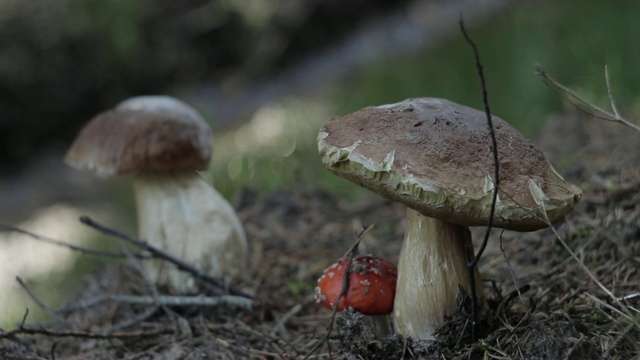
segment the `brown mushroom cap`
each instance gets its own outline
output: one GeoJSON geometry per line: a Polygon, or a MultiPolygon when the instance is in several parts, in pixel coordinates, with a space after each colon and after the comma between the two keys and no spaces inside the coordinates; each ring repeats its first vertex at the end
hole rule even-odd
{"type": "MultiPolygon", "coordinates": [[[[321,129],[318,138],[318,147],[324,165],[334,173],[370,189],[392,200],[401,202],[424,215],[468,226],[486,225],[491,205],[494,169],[491,141],[485,113],[444,99],[416,98],[393,104],[366,108],[346,116],[333,118],[321,129]]],[[[541,151],[505,121],[497,117],[492,117],[498,148],[500,167],[500,187],[494,220],[494,226],[523,231],[536,230],[547,226],[530,188],[532,182],[547,196],[543,204],[550,222],[558,221],[571,211],[580,198],[581,190],[563,179],[547,161],[541,151]]]]}
{"type": "Polygon", "coordinates": [[[158,171],[201,170],[206,169],[209,163],[212,151],[211,130],[208,124],[191,108],[179,100],[166,96],[143,96],[126,100],[114,109],[97,115],[83,128],[66,154],[65,162],[75,168],[92,171],[101,176],[123,175],[137,172],[158,171]]]}

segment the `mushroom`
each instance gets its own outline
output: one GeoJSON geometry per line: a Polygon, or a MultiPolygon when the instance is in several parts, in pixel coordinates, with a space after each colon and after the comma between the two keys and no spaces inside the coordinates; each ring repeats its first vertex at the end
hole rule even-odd
{"type": "MultiPolygon", "coordinates": [[[[485,113],[444,99],[416,98],[393,104],[366,108],[346,116],[333,118],[321,128],[318,137],[318,147],[322,162],[331,172],[407,206],[406,232],[399,261],[394,317],[397,328],[402,335],[420,339],[434,339],[433,333],[456,308],[456,299],[461,288],[469,294],[470,286],[468,260],[473,248],[469,226],[487,225],[492,199],[494,165],[490,135],[485,113]]],[[[581,197],[581,190],[563,179],[547,161],[541,151],[501,118],[492,117],[500,165],[500,186],[493,221],[493,226],[520,231],[531,231],[547,227],[547,221],[557,222],[572,210],[581,197]],[[545,196],[532,197],[531,183],[545,196]],[[537,204],[540,198],[544,199],[544,207],[537,204]]],[[[473,271],[479,304],[484,305],[482,282],[477,267],[473,271]]]]}
{"type": "MultiPolygon", "coordinates": [[[[115,109],[98,114],[83,128],[66,154],[65,162],[74,168],[90,171],[102,177],[132,175],[138,213],[138,236],[153,246],[173,256],[181,259],[212,275],[228,280],[238,278],[244,268],[247,244],[245,232],[233,208],[197,171],[206,169],[210,161],[212,149],[211,129],[204,119],[193,109],[177,99],[166,96],[142,96],[129,99],[119,104],[115,109]]],[[[166,285],[174,291],[182,292],[193,289],[195,283],[191,277],[166,262],[159,260],[152,260],[144,263],[148,276],[159,285],[166,285]]]]}
{"type": "MultiPolygon", "coordinates": [[[[351,308],[360,313],[373,316],[379,334],[384,336],[390,334],[389,327],[388,314],[392,313],[396,289],[397,269],[395,265],[389,261],[382,258],[367,256],[358,256],[353,258],[350,269],[349,282],[347,289],[337,306],[337,310],[341,311],[347,308],[351,308]]],[[[337,262],[327,268],[319,279],[315,292],[315,301],[332,310],[343,288],[343,280],[350,257],[343,257],[337,262]]]]}

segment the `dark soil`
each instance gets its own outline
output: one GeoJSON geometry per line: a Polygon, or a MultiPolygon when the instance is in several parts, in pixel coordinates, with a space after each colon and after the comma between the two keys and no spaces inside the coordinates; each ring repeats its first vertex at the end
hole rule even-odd
{"type": "MultiPolygon", "coordinates": [[[[326,336],[331,313],[315,304],[313,297],[314,286],[323,269],[345,254],[362,225],[376,224],[360,246],[362,251],[397,261],[403,234],[404,208],[373,195],[366,195],[355,200],[339,199],[321,190],[289,191],[260,195],[246,191],[237,206],[251,243],[250,259],[243,282],[233,285],[254,296],[253,307],[247,310],[231,304],[214,307],[160,307],[148,317],[122,327],[150,308],[107,301],[99,306],[56,312],[56,318],[48,323],[28,323],[12,332],[0,331],[0,359],[304,359],[414,359],[632,359],[640,356],[640,254],[640,168],[637,161],[618,164],[612,161],[598,168],[571,167],[572,180],[586,191],[579,206],[563,223],[556,226],[558,236],[551,230],[523,233],[494,231],[480,267],[489,304],[479,317],[479,341],[471,343],[468,299],[461,295],[459,310],[438,333],[437,341],[414,341],[395,335],[388,338],[376,337],[370,318],[347,311],[339,315],[327,342],[315,348],[326,336]],[[563,240],[575,255],[576,261],[563,246],[563,240]]],[[[85,301],[104,294],[150,294],[151,290],[132,266],[123,263],[105,268],[89,278],[76,301],[85,301]]],[[[201,292],[214,297],[219,296],[203,283],[201,292]]],[[[474,239],[481,239],[484,229],[474,229],[474,239]]]]}

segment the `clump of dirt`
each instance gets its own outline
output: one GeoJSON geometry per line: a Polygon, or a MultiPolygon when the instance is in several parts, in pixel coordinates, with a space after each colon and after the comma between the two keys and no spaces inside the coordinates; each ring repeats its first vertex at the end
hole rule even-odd
{"type": "Polygon", "coordinates": [[[399,335],[393,335],[386,337],[381,336],[376,333],[376,328],[371,318],[348,309],[338,316],[336,326],[337,335],[335,338],[340,344],[340,349],[344,352],[346,359],[358,359],[365,356],[369,359],[400,359],[405,350],[404,341],[399,335]]]}
{"type": "Polygon", "coordinates": [[[591,337],[575,328],[569,321],[535,321],[522,328],[522,332],[523,338],[518,339],[519,349],[524,359],[539,360],[566,359],[582,360],[599,359],[602,354],[597,351],[596,347],[591,344],[591,337]]]}
{"type": "MultiPolygon", "coordinates": [[[[260,195],[247,191],[239,201],[238,210],[250,240],[250,259],[243,282],[232,284],[253,297],[249,308],[225,300],[216,306],[154,306],[106,301],[97,306],[86,306],[90,301],[106,294],[149,295],[152,291],[134,267],[126,263],[111,265],[91,276],[75,302],[56,312],[49,323],[27,323],[13,331],[0,331],[0,357],[4,359],[157,359],[237,358],[284,359],[379,359],[629,359],[640,356],[640,322],[637,317],[640,301],[640,169],[634,167],[600,169],[596,172],[576,171],[574,180],[586,191],[581,204],[557,229],[557,234],[550,230],[522,233],[494,231],[479,268],[484,279],[488,305],[479,316],[478,331],[479,341],[471,343],[469,299],[461,294],[459,309],[439,331],[435,341],[415,341],[398,336],[378,336],[370,318],[348,311],[337,315],[335,326],[327,338],[331,313],[313,302],[316,280],[325,268],[346,253],[362,225],[377,224],[360,245],[362,250],[397,262],[404,230],[405,208],[373,195],[366,195],[357,199],[341,199],[319,190],[282,192],[260,195]]],[[[203,282],[200,294],[216,298],[221,297],[203,282]]],[[[475,229],[474,235],[481,235],[485,229],[475,229]]]]}

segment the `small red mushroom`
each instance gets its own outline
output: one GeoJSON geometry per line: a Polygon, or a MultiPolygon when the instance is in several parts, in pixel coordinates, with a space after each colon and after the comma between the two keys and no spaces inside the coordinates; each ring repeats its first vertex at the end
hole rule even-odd
{"type": "MultiPolygon", "coordinates": [[[[351,263],[349,279],[349,285],[346,292],[340,300],[337,310],[341,311],[348,307],[365,315],[374,315],[374,319],[378,324],[379,332],[386,335],[389,329],[388,320],[386,316],[392,312],[394,303],[397,275],[397,267],[389,261],[384,259],[370,256],[356,256],[351,263]]],[[[327,268],[319,279],[315,292],[315,300],[331,310],[343,289],[344,273],[350,257],[343,257],[337,262],[327,268]]]]}

